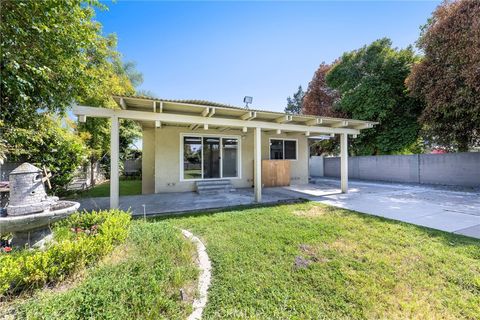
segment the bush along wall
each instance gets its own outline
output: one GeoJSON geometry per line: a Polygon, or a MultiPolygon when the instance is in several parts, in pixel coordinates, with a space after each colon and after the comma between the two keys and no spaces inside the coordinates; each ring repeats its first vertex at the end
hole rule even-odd
{"type": "Polygon", "coordinates": [[[59,222],[53,226],[54,240],[44,251],[22,250],[0,254],[0,295],[15,294],[27,288],[37,288],[60,280],[77,270],[90,265],[113,250],[115,246],[125,241],[129,231],[131,216],[128,212],[115,210],[86,213],[76,213],[64,220],[59,222]]]}

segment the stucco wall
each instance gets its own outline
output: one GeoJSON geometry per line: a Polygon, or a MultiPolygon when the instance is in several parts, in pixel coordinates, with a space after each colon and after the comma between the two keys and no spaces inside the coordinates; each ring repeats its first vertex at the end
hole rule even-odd
{"type": "MultiPolygon", "coordinates": [[[[354,179],[373,180],[413,183],[453,185],[475,187],[480,186],[480,153],[451,153],[447,154],[437,154],[372,156],[349,157],[349,177],[354,179]]],[[[324,158],[324,176],[340,177],[340,160],[338,157],[324,158]]]]}
{"type": "MultiPolygon", "coordinates": [[[[214,130],[203,131],[202,129],[193,132],[185,128],[177,127],[166,127],[159,129],[147,128],[143,130],[143,134],[142,187],[142,193],[149,193],[195,191],[195,181],[180,181],[180,173],[182,162],[180,158],[181,134],[205,134],[223,136],[239,136],[241,147],[241,166],[240,170],[241,178],[231,178],[232,185],[237,188],[248,187],[253,186],[253,129],[249,129],[248,133],[241,133],[238,131],[231,131],[221,132],[214,130]]],[[[269,159],[269,138],[276,138],[297,139],[297,151],[298,155],[297,160],[292,160],[291,171],[291,184],[308,183],[308,149],[307,138],[303,135],[288,135],[282,134],[278,135],[274,133],[262,132],[262,159],[269,159]]]]}

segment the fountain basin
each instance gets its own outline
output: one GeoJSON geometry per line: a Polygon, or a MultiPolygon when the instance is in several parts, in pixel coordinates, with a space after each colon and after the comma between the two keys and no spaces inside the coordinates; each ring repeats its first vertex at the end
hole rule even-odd
{"type": "Polygon", "coordinates": [[[78,202],[66,201],[61,200],[56,202],[48,209],[42,212],[18,216],[10,216],[0,217],[0,234],[13,233],[12,245],[17,246],[23,246],[27,245],[31,247],[40,247],[51,238],[51,232],[50,225],[55,222],[65,218],[77,211],[80,205],[78,202]]]}

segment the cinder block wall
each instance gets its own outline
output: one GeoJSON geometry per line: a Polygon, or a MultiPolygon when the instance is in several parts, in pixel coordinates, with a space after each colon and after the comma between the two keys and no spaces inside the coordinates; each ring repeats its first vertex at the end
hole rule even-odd
{"type": "MultiPolygon", "coordinates": [[[[480,186],[480,152],[474,152],[472,153],[423,154],[421,155],[399,155],[369,156],[349,157],[349,178],[355,179],[427,184],[437,184],[476,187],[480,186]]],[[[329,158],[324,158],[324,175],[327,177],[340,177],[340,157],[331,157],[329,158]]]]}

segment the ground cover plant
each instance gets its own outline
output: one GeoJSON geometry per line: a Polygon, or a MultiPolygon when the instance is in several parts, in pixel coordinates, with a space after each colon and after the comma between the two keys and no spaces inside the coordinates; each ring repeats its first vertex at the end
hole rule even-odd
{"type": "Polygon", "coordinates": [[[129,213],[117,210],[111,210],[88,213],[76,213],[53,226],[54,240],[43,250],[17,249],[9,253],[0,253],[0,296],[8,295],[15,295],[25,290],[40,287],[61,280],[72,273],[95,262],[100,258],[111,252],[115,246],[126,240],[131,217],[129,213]]]}
{"type": "Polygon", "coordinates": [[[18,302],[14,307],[17,319],[185,319],[192,310],[192,301],[195,296],[198,270],[194,261],[196,251],[194,245],[182,236],[180,230],[163,223],[151,223],[137,220],[132,223],[126,243],[119,246],[96,266],[87,270],[82,279],[66,289],[56,288],[42,290],[29,299],[18,302]]]}
{"type": "Polygon", "coordinates": [[[478,319],[480,315],[480,241],[474,239],[357,213],[347,210],[311,203],[238,209],[210,214],[203,214],[184,217],[173,217],[158,222],[165,223],[191,230],[204,241],[213,264],[213,278],[204,319],[406,319],[478,319]]]}

